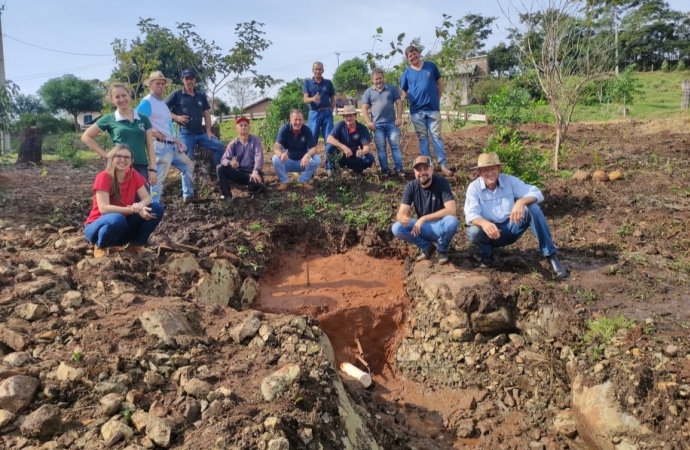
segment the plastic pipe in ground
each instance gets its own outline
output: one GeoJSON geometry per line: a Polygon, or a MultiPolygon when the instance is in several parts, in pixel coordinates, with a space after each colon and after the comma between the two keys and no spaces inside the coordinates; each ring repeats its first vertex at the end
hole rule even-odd
{"type": "Polygon", "coordinates": [[[342,363],[340,366],[341,370],[350,376],[357,379],[366,389],[371,385],[372,381],[370,374],[364,372],[355,366],[349,363],[342,363]]]}

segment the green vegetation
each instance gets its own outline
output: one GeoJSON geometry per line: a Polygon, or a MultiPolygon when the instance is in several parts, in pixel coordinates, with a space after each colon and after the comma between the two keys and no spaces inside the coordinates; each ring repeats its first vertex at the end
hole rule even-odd
{"type": "Polygon", "coordinates": [[[77,362],[81,361],[83,357],[83,353],[79,351],[76,351],[72,353],[71,358],[72,361],[77,362]]]}
{"type": "Polygon", "coordinates": [[[588,330],[584,336],[585,343],[590,343],[604,345],[608,343],[614,335],[615,335],[621,330],[625,330],[633,328],[635,325],[635,321],[626,318],[622,313],[612,318],[604,317],[594,320],[587,321],[587,326],[588,330]]]}

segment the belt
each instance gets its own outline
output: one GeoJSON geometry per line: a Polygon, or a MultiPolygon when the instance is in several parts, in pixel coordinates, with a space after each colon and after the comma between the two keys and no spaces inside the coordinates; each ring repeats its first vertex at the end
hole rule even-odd
{"type": "Polygon", "coordinates": [[[154,140],[160,142],[173,145],[177,144],[174,142],[176,141],[171,141],[162,139],[154,138],[154,140]]]}
{"type": "Polygon", "coordinates": [[[330,110],[333,108],[331,107],[322,107],[324,108],[319,108],[315,110],[315,111],[319,112],[325,110],[330,110]]]}

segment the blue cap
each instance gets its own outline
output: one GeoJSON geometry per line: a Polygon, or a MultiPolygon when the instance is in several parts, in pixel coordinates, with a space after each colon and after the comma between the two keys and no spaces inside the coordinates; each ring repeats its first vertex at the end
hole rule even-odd
{"type": "Polygon", "coordinates": [[[196,78],[196,73],[191,69],[187,69],[182,72],[181,77],[183,79],[187,77],[192,76],[196,78]]]}

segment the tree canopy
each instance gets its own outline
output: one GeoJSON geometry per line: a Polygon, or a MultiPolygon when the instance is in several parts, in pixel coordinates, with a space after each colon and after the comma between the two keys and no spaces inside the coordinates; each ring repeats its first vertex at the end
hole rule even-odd
{"type": "Polygon", "coordinates": [[[84,80],[70,74],[61,77],[50,79],[40,87],[39,92],[41,98],[48,108],[54,111],[63,111],[69,113],[73,118],[76,130],[79,131],[79,125],[77,119],[78,114],[83,112],[100,111],[103,107],[104,91],[101,84],[97,81],[84,80]]]}
{"type": "Polygon", "coordinates": [[[333,77],[333,82],[336,92],[343,93],[355,91],[359,88],[368,86],[370,82],[369,77],[369,70],[364,60],[360,58],[356,57],[345,61],[335,70],[333,77]]]}

